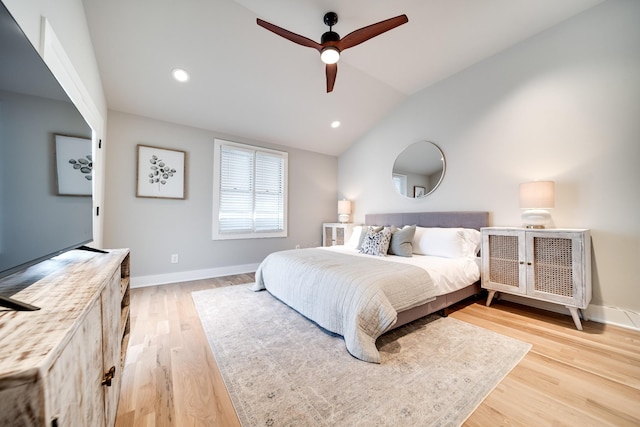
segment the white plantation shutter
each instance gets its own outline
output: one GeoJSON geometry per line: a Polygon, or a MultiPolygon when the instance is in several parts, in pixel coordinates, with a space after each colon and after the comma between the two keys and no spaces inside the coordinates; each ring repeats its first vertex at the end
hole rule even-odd
{"type": "Polygon", "coordinates": [[[220,190],[219,227],[221,232],[240,233],[253,232],[253,227],[254,167],[253,152],[244,150],[222,146],[221,151],[220,174],[220,190]]]}
{"type": "Polygon", "coordinates": [[[256,152],[255,161],[255,205],[254,209],[255,217],[255,230],[259,232],[270,231],[282,231],[284,227],[284,160],[282,156],[259,152],[256,152]]]}
{"type": "Polygon", "coordinates": [[[216,140],[214,146],[214,186],[213,239],[231,239],[261,237],[286,237],[286,223],[287,153],[219,140],[216,140]]]}
{"type": "Polygon", "coordinates": [[[393,173],[392,176],[393,183],[397,191],[401,194],[407,196],[407,176],[402,174],[393,173]]]}

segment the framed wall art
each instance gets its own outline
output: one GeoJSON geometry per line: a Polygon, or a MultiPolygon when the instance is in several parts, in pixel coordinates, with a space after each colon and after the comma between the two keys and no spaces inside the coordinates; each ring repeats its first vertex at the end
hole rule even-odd
{"type": "Polygon", "coordinates": [[[55,135],[56,170],[57,176],[57,189],[58,195],[91,196],[92,192],[93,169],[92,148],[91,139],[61,135],[55,135]]]}
{"type": "Polygon", "coordinates": [[[422,186],[414,186],[414,198],[416,198],[423,197],[426,193],[426,188],[422,186]]]}
{"type": "Polygon", "coordinates": [[[185,199],[185,184],[186,152],[182,151],[143,145],[138,144],[137,147],[137,183],[136,196],[141,197],[158,198],[185,199]]]}

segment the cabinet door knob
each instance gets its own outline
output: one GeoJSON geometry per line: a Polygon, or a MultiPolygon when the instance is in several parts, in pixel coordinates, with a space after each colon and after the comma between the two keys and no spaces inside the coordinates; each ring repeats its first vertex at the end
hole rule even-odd
{"type": "Polygon", "coordinates": [[[113,379],[115,375],[115,366],[112,366],[104,375],[104,376],[103,380],[101,384],[104,386],[110,387],[113,379]]]}
{"type": "Polygon", "coordinates": [[[519,263],[520,265],[524,265],[525,262],[524,261],[520,261],[519,263]]]}
{"type": "Polygon", "coordinates": [[[531,266],[532,264],[532,262],[527,262],[527,265],[531,266]]]}

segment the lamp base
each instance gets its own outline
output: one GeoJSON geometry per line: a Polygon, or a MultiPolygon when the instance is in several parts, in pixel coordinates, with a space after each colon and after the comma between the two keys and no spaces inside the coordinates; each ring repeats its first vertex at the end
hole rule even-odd
{"type": "Polygon", "coordinates": [[[349,214],[339,214],[338,219],[339,222],[342,223],[348,223],[349,221],[349,214]]]}
{"type": "Polygon", "coordinates": [[[551,218],[550,214],[547,210],[541,209],[529,209],[522,212],[522,220],[524,228],[533,229],[544,229],[546,225],[550,222],[551,218]]]}

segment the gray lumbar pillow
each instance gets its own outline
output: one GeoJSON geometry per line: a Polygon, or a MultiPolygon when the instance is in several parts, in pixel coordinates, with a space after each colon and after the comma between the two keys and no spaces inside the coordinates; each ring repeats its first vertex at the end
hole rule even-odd
{"type": "Polygon", "coordinates": [[[391,227],[392,235],[388,251],[388,254],[406,257],[412,257],[413,248],[412,243],[416,229],[416,224],[399,229],[393,226],[391,227]]]}

